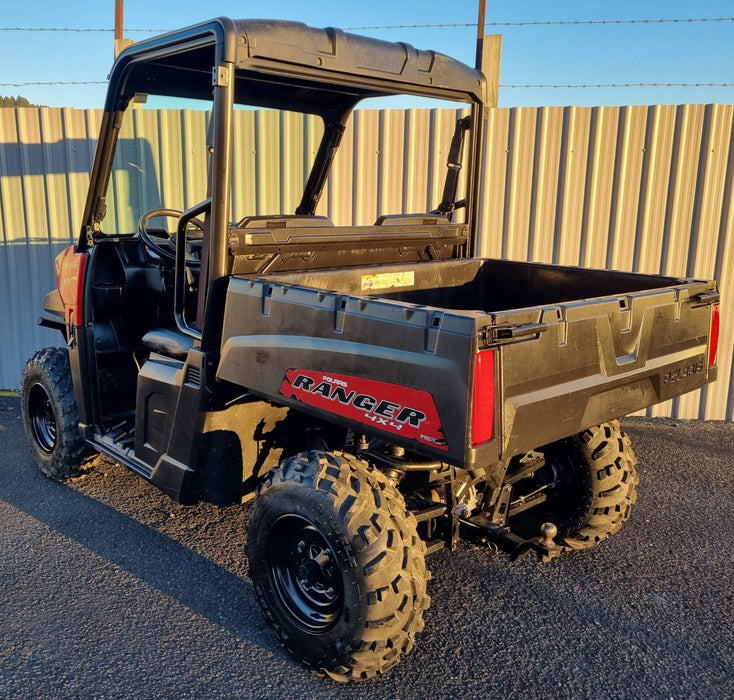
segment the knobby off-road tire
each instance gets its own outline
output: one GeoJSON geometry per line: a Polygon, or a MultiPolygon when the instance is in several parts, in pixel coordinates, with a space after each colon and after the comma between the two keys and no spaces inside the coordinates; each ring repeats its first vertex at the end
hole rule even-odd
{"type": "Polygon", "coordinates": [[[533,488],[550,483],[546,502],[512,519],[510,525],[526,536],[538,536],[541,522],[552,521],[558,528],[557,541],[564,550],[582,550],[592,548],[617,532],[630,517],[631,509],[637,499],[636,488],[639,482],[635,467],[637,461],[628,436],[621,429],[617,420],[590,428],[577,435],[549,445],[539,450],[544,453],[546,464],[531,481],[533,488]]]}
{"type": "Polygon", "coordinates": [[[424,628],[423,614],[431,602],[426,590],[425,545],[417,534],[415,517],[407,512],[402,496],[383,474],[350,454],[313,451],[292,456],[270,472],[258,490],[258,496],[249,521],[247,550],[254,589],[265,615],[282,643],[295,658],[339,681],[364,680],[388,671],[413,647],[416,634],[424,628]]]}
{"type": "Polygon", "coordinates": [[[68,353],[65,349],[47,348],[37,352],[28,360],[21,381],[21,407],[26,435],[36,461],[41,471],[50,478],[62,480],[77,476],[87,451],[78,429],[79,422],[72,382],[68,353]]]}

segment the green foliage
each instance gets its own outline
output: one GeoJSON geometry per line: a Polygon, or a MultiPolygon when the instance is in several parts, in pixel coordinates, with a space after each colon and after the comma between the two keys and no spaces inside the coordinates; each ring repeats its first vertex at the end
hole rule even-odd
{"type": "Polygon", "coordinates": [[[26,98],[19,95],[17,97],[9,96],[4,96],[0,97],[0,108],[34,107],[41,106],[33,104],[26,98]]]}

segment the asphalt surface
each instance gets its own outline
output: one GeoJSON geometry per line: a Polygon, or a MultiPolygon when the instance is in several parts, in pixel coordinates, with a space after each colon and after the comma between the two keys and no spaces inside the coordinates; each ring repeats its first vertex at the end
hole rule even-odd
{"type": "Polygon", "coordinates": [[[81,478],[63,485],[44,478],[34,467],[23,433],[17,398],[0,397],[0,697],[17,698],[205,698],[734,698],[734,565],[732,558],[734,523],[730,501],[734,455],[734,426],[626,423],[640,461],[640,498],[631,519],[618,535],[591,552],[566,555],[546,565],[529,558],[512,564],[506,556],[466,545],[456,553],[440,552],[430,558],[432,606],[415,650],[394,670],[377,681],[344,686],[319,677],[291,660],[280,647],[257,609],[244,555],[248,507],[180,506],[120,466],[100,457],[81,478]]]}

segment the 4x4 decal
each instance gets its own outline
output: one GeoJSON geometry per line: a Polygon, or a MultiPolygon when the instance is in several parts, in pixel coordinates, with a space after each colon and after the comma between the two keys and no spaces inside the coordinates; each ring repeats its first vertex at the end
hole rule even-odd
{"type": "Polygon", "coordinates": [[[300,369],[290,369],[286,373],[279,391],[284,396],[365,424],[371,424],[382,430],[444,450],[448,449],[433,398],[428,392],[400,385],[351,376],[300,369]]]}

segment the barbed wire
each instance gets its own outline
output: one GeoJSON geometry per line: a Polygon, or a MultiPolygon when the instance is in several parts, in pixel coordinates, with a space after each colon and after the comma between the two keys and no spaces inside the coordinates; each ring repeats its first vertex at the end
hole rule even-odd
{"type": "Polygon", "coordinates": [[[107,81],[27,81],[29,82],[13,83],[0,83],[0,87],[15,87],[38,86],[55,86],[59,85],[63,86],[72,85],[103,85],[107,84],[107,81]]]}
{"type": "MultiPolygon", "coordinates": [[[[500,84],[499,87],[505,89],[579,89],[602,88],[640,88],[644,87],[659,88],[667,88],[676,87],[689,88],[712,87],[734,87],[734,83],[724,82],[634,82],[630,83],[600,83],[578,84],[547,83],[525,84],[500,84]]],[[[18,83],[0,83],[0,87],[52,86],[81,85],[106,85],[108,81],[30,81],[18,83]]]]}
{"type": "MultiPolygon", "coordinates": [[[[520,27],[543,26],[611,25],[642,24],[691,23],[726,22],[734,21],[734,17],[701,17],[699,18],[617,19],[599,20],[543,20],[521,21],[485,22],[485,27],[520,27]]],[[[347,30],[398,29],[447,28],[458,28],[477,27],[476,22],[470,23],[417,24],[391,25],[370,25],[343,27],[347,30]]]]}
{"type": "MultiPolygon", "coordinates": [[[[61,27],[0,27],[0,32],[56,32],[79,33],[112,33],[116,30],[113,28],[83,28],[61,27]]],[[[133,28],[125,28],[125,33],[161,33],[171,31],[171,28],[165,29],[141,28],[137,29],[133,28]]]]}
{"type": "Polygon", "coordinates": [[[638,82],[634,83],[609,83],[575,84],[500,84],[500,88],[509,89],[572,89],[581,88],[585,89],[594,88],[629,88],[646,87],[659,88],[682,87],[686,88],[709,87],[734,87],[734,83],[718,82],[698,82],[694,83],[678,82],[638,82]]]}
{"type": "MultiPolygon", "coordinates": [[[[696,23],[721,23],[734,21],[734,16],[729,17],[699,17],[677,18],[604,19],[550,20],[506,21],[485,22],[485,27],[519,27],[552,26],[612,25],[696,23]]],[[[477,27],[475,22],[461,23],[392,24],[378,25],[346,26],[345,30],[367,30],[378,29],[382,30],[403,29],[448,28],[460,28],[477,27]]],[[[0,32],[58,32],[81,33],[111,33],[116,31],[112,28],[39,27],[0,27],[0,32]]],[[[124,33],[157,33],[171,31],[170,28],[126,28],[124,33]]]]}
{"type": "MultiPolygon", "coordinates": [[[[695,18],[657,18],[589,20],[544,20],[497,22],[486,22],[484,26],[493,27],[561,26],[590,25],[655,24],[680,23],[705,23],[734,21],[734,17],[697,17],[695,18]]],[[[595,83],[573,84],[551,83],[515,84],[500,84],[500,88],[507,89],[583,89],[606,88],[614,89],[635,88],[668,88],[733,87],[734,83],[720,82],[637,82],[633,83],[595,83]]],[[[59,32],[82,33],[111,33],[116,30],[109,28],[35,27],[0,27],[0,32],[59,32]]],[[[371,25],[344,27],[349,30],[387,29],[460,28],[475,27],[476,23],[443,23],[439,24],[371,25]]],[[[107,81],[27,81],[14,83],[0,83],[1,87],[105,85],[107,81]]],[[[126,28],[125,33],[159,33],[171,30],[158,28],[126,28]]]]}

